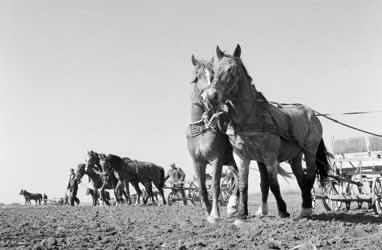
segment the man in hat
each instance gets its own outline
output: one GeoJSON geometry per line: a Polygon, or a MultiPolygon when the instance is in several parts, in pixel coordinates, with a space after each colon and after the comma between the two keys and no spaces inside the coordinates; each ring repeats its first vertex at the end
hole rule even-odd
{"type": "Polygon", "coordinates": [[[43,195],[43,199],[44,205],[47,205],[48,196],[44,193],[43,195]]]}
{"type": "Polygon", "coordinates": [[[77,203],[78,206],[80,203],[79,199],[77,198],[78,186],[78,182],[75,177],[75,173],[73,168],[71,168],[70,171],[69,181],[67,187],[67,188],[69,191],[69,201],[71,206],[74,206],[74,203],[77,203]]]}
{"type": "Polygon", "coordinates": [[[175,188],[180,191],[183,201],[184,205],[187,205],[187,201],[184,189],[183,190],[184,185],[185,175],[184,171],[180,168],[177,168],[174,162],[170,166],[170,168],[166,176],[165,177],[165,181],[170,178],[169,183],[173,186],[171,187],[175,188]]]}

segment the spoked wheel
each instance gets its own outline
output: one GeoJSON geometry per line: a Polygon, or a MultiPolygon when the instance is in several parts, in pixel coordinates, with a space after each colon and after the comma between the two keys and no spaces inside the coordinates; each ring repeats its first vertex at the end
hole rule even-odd
{"type": "Polygon", "coordinates": [[[346,211],[349,211],[350,210],[351,202],[350,201],[346,201],[345,203],[346,209],[346,211]]]}
{"type": "Polygon", "coordinates": [[[173,192],[173,191],[169,193],[168,198],[168,204],[171,205],[178,205],[180,200],[181,200],[180,194],[177,192],[173,192]]]}
{"type": "Polygon", "coordinates": [[[381,178],[376,178],[374,182],[373,181],[372,194],[373,207],[376,214],[381,215],[382,215],[382,187],[381,178]]]}
{"type": "Polygon", "coordinates": [[[219,197],[219,202],[221,206],[227,206],[229,198],[230,198],[231,194],[229,191],[230,190],[223,189],[222,191],[221,189],[220,199],[219,197]]]}
{"type": "Polygon", "coordinates": [[[192,204],[196,206],[201,205],[201,200],[200,195],[198,189],[191,189],[189,192],[188,198],[191,202],[192,204]]]}
{"type": "Polygon", "coordinates": [[[327,211],[337,211],[340,209],[342,202],[340,201],[335,201],[331,200],[326,196],[329,195],[337,195],[339,194],[334,183],[329,183],[323,187],[323,193],[325,197],[322,201],[323,201],[323,205],[327,211]]]}
{"type": "Polygon", "coordinates": [[[358,209],[362,209],[362,204],[364,203],[360,202],[357,202],[357,207],[358,209]]]}

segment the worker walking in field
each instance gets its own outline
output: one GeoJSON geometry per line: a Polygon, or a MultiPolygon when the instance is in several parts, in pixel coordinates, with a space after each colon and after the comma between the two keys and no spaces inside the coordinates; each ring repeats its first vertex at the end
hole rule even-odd
{"type": "Polygon", "coordinates": [[[43,204],[46,205],[47,205],[48,196],[44,193],[43,196],[43,204]]]}
{"type": "Polygon", "coordinates": [[[178,189],[181,194],[183,201],[184,205],[187,205],[187,200],[186,195],[184,189],[185,174],[183,170],[181,168],[177,168],[174,162],[170,166],[170,168],[166,176],[165,177],[165,181],[169,179],[170,179],[169,182],[172,186],[172,187],[178,189]]]}
{"type": "Polygon", "coordinates": [[[71,206],[75,206],[74,205],[76,202],[78,206],[80,204],[80,200],[77,198],[78,186],[78,182],[75,177],[75,173],[73,168],[71,168],[70,172],[69,181],[67,187],[67,188],[69,191],[69,201],[71,206]]]}

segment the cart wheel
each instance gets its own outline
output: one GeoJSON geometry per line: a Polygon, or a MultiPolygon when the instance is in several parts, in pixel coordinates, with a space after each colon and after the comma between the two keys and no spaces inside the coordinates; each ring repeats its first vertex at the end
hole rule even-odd
{"type": "Polygon", "coordinates": [[[382,215],[382,187],[381,178],[376,178],[373,182],[372,195],[373,207],[376,214],[381,215],[382,215]]]}
{"type": "Polygon", "coordinates": [[[362,205],[363,203],[362,202],[358,202],[358,209],[362,209],[362,205]]]}
{"type": "Polygon", "coordinates": [[[348,202],[349,201],[345,202],[346,210],[347,211],[351,210],[350,209],[351,202],[350,201],[348,202]]]}
{"type": "Polygon", "coordinates": [[[220,205],[223,206],[227,206],[229,198],[231,194],[230,194],[229,190],[223,189],[222,191],[221,189],[220,199],[219,197],[220,203],[220,205]]]}
{"type": "Polygon", "coordinates": [[[312,208],[314,211],[316,204],[316,199],[314,186],[311,191],[312,203],[312,208]]]}
{"type": "Polygon", "coordinates": [[[340,201],[333,201],[326,197],[328,195],[337,195],[339,194],[336,188],[334,183],[329,183],[323,187],[323,193],[325,197],[326,198],[322,199],[323,205],[327,211],[337,211],[340,209],[342,202],[340,201]]]}
{"type": "Polygon", "coordinates": [[[188,197],[192,204],[196,206],[201,205],[201,198],[198,190],[196,188],[195,190],[191,190],[189,191],[189,195],[188,197]]]}
{"type": "Polygon", "coordinates": [[[168,198],[168,204],[171,205],[175,205],[179,204],[180,196],[181,195],[177,192],[173,192],[173,191],[169,193],[168,198]]]}

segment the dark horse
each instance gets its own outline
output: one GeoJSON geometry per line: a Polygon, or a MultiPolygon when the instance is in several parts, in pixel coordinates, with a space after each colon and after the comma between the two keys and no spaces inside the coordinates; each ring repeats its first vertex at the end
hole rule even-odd
{"type": "Polygon", "coordinates": [[[262,94],[257,91],[240,58],[241,49],[238,44],[233,55],[227,55],[217,47],[217,61],[214,66],[214,77],[212,82],[207,88],[203,89],[202,98],[208,109],[214,113],[226,110],[230,121],[229,126],[226,131],[234,150],[234,158],[239,170],[239,186],[240,196],[238,212],[234,225],[239,225],[243,223],[248,215],[248,174],[250,161],[255,160],[263,163],[270,172],[276,169],[279,162],[288,161],[296,178],[302,192],[302,206],[301,217],[312,215],[312,200],[311,191],[318,171],[321,181],[325,179],[330,168],[326,154],[326,149],[322,137],[322,126],[314,111],[308,107],[301,104],[282,106],[275,106],[268,102],[262,94]],[[302,157],[303,153],[306,161],[306,172],[302,167],[302,157]]]}
{"type": "MultiPolygon", "coordinates": [[[[110,154],[101,158],[100,162],[104,173],[108,176],[114,176],[118,181],[117,186],[126,181],[134,183],[140,182],[144,185],[148,195],[147,199],[151,197],[154,204],[155,202],[153,197],[152,186],[152,182],[159,192],[162,198],[163,204],[167,204],[166,203],[163,190],[165,179],[164,181],[165,173],[163,168],[152,163],[133,160],[126,158],[122,158],[115,155],[110,154]]],[[[139,201],[141,192],[137,192],[139,201]]]]}
{"type": "Polygon", "coordinates": [[[24,196],[25,200],[25,204],[27,205],[31,205],[31,200],[34,200],[36,203],[37,206],[37,202],[40,206],[43,198],[42,194],[38,193],[30,193],[25,190],[21,190],[19,194],[24,196]]]}
{"type": "Polygon", "coordinates": [[[108,178],[107,182],[105,182],[106,176],[103,174],[101,165],[100,164],[100,155],[93,151],[89,151],[88,154],[87,165],[81,167],[81,170],[77,168],[77,172],[79,172],[79,179],[86,173],[89,177],[89,178],[93,185],[93,189],[95,192],[95,198],[93,201],[93,205],[96,205],[98,200],[98,190],[100,190],[101,198],[108,206],[110,204],[104,198],[104,193],[105,189],[110,189],[114,190],[114,194],[116,198],[117,204],[119,204],[123,202],[122,196],[124,196],[129,204],[131,201],[129,195],[129,187],[127,182],[123,182],[122,185],[117,187],[118,180],[112,177],[112,176],[108,178]]]}
{"type": "MultiPolygon", "coordinates": [[[[194,78],[192,82],[191,93],[191,122],[187,134],[188,149],[191,156],[201,191],[202,202],[206,209],[208,217],[207,219],[210,223],[214,223],[220,216],[218,204],[218,199],[220,192],[220,179],[223,164],[229,166],[237,181],[237,169],[232,152],[232,148],[228,136],[221,131],[225,125],[221,123],[218,128],[207,127],[203,118],[206,111],[202,101],[201,94],[203,90],[208,87],[211,82],[213,75],[213,57],[210,61],[198,60],[192,55],[192,63],[194,66],[194,78]],[[208,196],[206,185],[206,175],[205,170],[208,163],[213,167],[212,192],[213,200],[212,209],[208,196]]],[[[282,217],[288,217],[285,203],[278,194],[280,192],[277,179],[277,173],[274,175],[270,175],[262,164],[258,162],[261,178],[261,189],[265,200],[267,200],[269,185],[278,202],[279,214],[282,217]]],[[[232,217],[237,211],[237,202],[239,194],[238,185],[235,185],[235,188],[230,198],[227,208],[227,214],[232,217]]],[[[290,176],[280,168],[280,175],[286,177],[290,176]]],[[[266,208],[259,210],[261,214],[266,214],[266,208]]]]}

